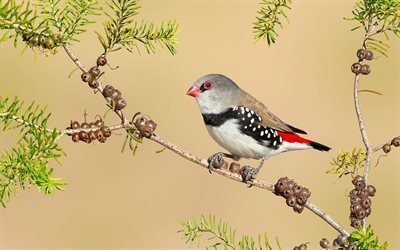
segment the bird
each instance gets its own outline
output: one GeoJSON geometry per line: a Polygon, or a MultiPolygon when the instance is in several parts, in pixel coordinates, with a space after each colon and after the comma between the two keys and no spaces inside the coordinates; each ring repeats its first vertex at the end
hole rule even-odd
{"type": "Polygon", "coordinates": [[[257,167],[245,166],[240,171],[242,181],[247,183],[253,181],[256,177],[264,163],[269,157],[278,155],[284,152],[307,149],[315,149],[321,151],[329,151],[331,148],[327,146],[300,136],[299,134],[307,134],[305,131],[285,123],[272,113],[268,109],[264,104],[240,88],[233,80],[222,74],[207,74],[194,82],[187,92],[187,95],[194,97],[197,102],[203,118],[204,123],[210,136],[222,147],[230,153],[219,152],[212,155],[208,158],[208,167],[211,174],[211,169],[221,167],[224,157],[238,161],[242,158],[261,160],[257,167]]]}

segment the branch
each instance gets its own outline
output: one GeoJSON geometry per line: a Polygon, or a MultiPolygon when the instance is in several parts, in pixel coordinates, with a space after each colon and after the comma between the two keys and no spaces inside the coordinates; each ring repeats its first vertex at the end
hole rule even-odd
{"type": "MultiPolygon", "coordinates": [[[[208,169],[208,162],[175,145],[170,142],[159,137],[154,134],[150,134],[147,138],[165,147],[173,152],[190,161],[207,169],[208,169]]],[[[249,184],[253,186],[273,192],[275,191],[274,184],[259,180],[255,179],[247,184],[243,182],[241,176],[237,174],[221,169],[212,169],[212,171],[232,180],[239,182],[246,185],[249,184]]],[[[317,206],[308,201],[304,206],[317,215],[325,221],[335,229],[343,235],[349,236],[350,234],[337,222],[334,219],[324,212],[317,206]]],[[[122,110],[115,110],[115,113],[119,116],[121,120],[121,124],[113,127],[115,129],[120,129],[125,128],[126,130],[135,129],[134,125],[129,122],[126,118],[122,110]]],[[[63,45],[66,52],[76,65],[80,68],[83,73],[88,72],[83,64],[79,60],[68,45],[63,45]]],[[[67,132],[69,133],[75,132],[71,130],[67,132]]]]}
{"type": "Polygon", "coordinates": [[[359,74],[355,76],[354,83],[354,98],[355,108],[358,120],[359,126],[359,127],[364,145],[366,149],[366,153],[365,168],[364,174],[365,182],[368,183],[368,176],[370,171],[371,159],[371,158],[373,151],[372,147],[369,142],[366,130],[365,125],[360,106],[359,99],[359,95],[358,93],[360,76],[359,74]]]}
{"type": "MultiPolygon", "coordinates": [[[[207,169],[208,169],[208,163],[207,161],[196,156],[185,150],[178,147],[170,142],[163,139],[153,134],[148,138],[151,140],[163,146],[182,157],[186,159],[207,169]]],[[[307,201],[305,207],[307,208],[326,222],[343,235],[349,236],[350,234],[337,222],[330,216],[321,210],[318,206],[311,202],[307,201]]],[[[275,189],[273,184],[261,180],[255,179],[253,181],[246,183],[253,186],[270,191],[270,192],[274,193],[275,189]]],[[[212,169],[212,171],[232,180],[245,184],[239,174],[232,173],[221,169],[212,169]]]]}

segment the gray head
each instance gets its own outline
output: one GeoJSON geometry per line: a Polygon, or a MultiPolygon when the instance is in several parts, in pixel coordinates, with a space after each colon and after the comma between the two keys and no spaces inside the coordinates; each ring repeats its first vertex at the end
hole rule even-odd
{"type": "Polygon", "coordinates": [[[229,78],[221,74],[209,74],[202,77],[195,82],[188,91],[186,95],[194,96],[203,114],[208,113],[218,113],[222,112],[231,107],[235,105],[241,91],[239,87],[229,78]]]}

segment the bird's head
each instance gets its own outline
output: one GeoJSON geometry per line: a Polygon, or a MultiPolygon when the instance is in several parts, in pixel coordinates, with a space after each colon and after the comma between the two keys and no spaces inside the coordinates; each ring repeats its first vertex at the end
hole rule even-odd
{"type": "Polygon", "coordinates": [[[220,74],[208,74],[198,79],[190,88],[186,94],[195,98],[203,114],[208,113],[218,113],[222,112],[231,107],[236,105],[240,91],[240,89],[232,80],[225,76],[220,74]]]}

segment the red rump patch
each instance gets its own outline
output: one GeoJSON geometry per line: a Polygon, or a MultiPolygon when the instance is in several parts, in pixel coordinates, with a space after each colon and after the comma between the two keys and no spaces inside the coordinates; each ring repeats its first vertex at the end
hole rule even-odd
{"type": "Polygon", "coordinates": [[[300,136],[296,134],[288,132],[285,132],[277,131],[278,135],[283,139],[281,140],[291,143],[297,142],[300,143],[304,143],[309,144],[311,141],[300,136]]]}

